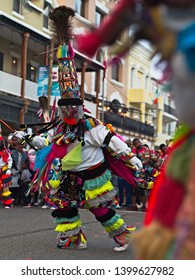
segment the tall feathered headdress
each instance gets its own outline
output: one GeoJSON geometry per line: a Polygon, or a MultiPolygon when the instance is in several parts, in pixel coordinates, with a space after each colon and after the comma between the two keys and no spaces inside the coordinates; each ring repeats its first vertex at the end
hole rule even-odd
{"type": "Polygon", "coordinates": [[[75,11],[72,9],[68,7],[64,6],[59,6],[59,7],[51,11],[50,10],[49,17],[51,21],[51,31],[53,32],[52,39],[55,46],[61,46],[65,43],[67,46],[73,37],[72,26],[72,19],[75,15],[75,11]]]}
{"type": "Polygon", "coordinates": [[[57,55],[59,70],[59,86],[60,90],[61,98],[58,102],[59,108],[64,109],[60,111],[60,116],[66,123],[70,124],[74,124],[73,117],[80,119],[83,115],[83,109],[82,107],[83,101],[80,97],[80,93],[76,69],[74,61],[74,53],[73,49],[71,45],[71,41],[73,38],[72,18],[76,15],[74,10],[68,7],[64,6],[60,6],[49,12],[49,17],[51,21],[51,29],[53,33],[52,39],[54,46],[58,48],[57,51],[57,55]],[[77,107],[77,112],[71,108],[70,106],[77,107]]]}

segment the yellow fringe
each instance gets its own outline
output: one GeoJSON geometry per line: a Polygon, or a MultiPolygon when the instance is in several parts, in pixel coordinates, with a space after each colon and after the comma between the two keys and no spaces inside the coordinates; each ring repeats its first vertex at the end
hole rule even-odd
{"type": "Polygon", "coordinates": [[[62,140],[64,136],[61,136],[56,142],[57,145],[60,145],[62,140]]]}
{"type": "Polygon", "coordinates": [[[159,171],[156,171],[154,175],[153,176],[153,177],[157,177],[160,173],[159,171]]]}
{"type": "Polygon", "coordinates": [[[88,118],[88,120],[92,128],[96,126],[92,118],[88,118]]]}
{"type": "MultiPolygon", "coordinates": [[[[81,243],[86,244],[84,243],[88,243],[87,242],[82,233],[81,233],[80,237],[81,239],[81,243]]],[[[75,235],[68,238],[73,242],[77,240],[79,238],[77,237],[79,236],[75,235]]]]}
{"type": "Polygon", "coordinates": [[[124,224],[124,220],[120,218],[119,218],[117,222],[116,222],[112,225],[108,227],[105,227],[106,232],[110,232],[118,229],[124,224]]]}
{"type": "Polygon", "coordinates": [[[105,192],[113,190],[114,187],[113,186],[111,182],[109,181],[107,181],[103,186],[93,190],[86,190],[85,193],[86,200],[93,199],[97,197],[99,195],[103,194],[105,192]]]}
{"type": "Polygon", "coordinates": [[[60,184],[60,180],[49,180],[49,182],[50,186],[54,189],[57,189],[58,188],[60,184]]]}
{"type": "Polygon", "coordinates": [[[4,197],[11,195],[11,192],[9,191],[5,191],[7,192],[3,192],[2,195],[2,196],[6,196],[4,197]]]}
{"type": "Polygon", "coordinates": [[[8,169],[8,165],[4,165],[2,168],[2,171],[6,171],[8,169]]]}
{"type": "Polygon", "coordinates": [[[58,224],[55,230],[55,231],[60,232],[64,232],[75,229],[76,228],[81,226],[81,220],[79,220],[73,223],[62,224],[58,224]]]}
{"type": "Polygon", "coordinates": [[[57,58],[61,58],[62,56],[62,45],[60,45],[57,50],[57,58]]]}
{"type": "Polygon", "coordinates": [[[154,184],[153,182],[148,182],[147,186],[147,190],[149,190],[153,188],[154,184]]]}
{"type": "Polygon", "coordinates": [[[87,241],[84,237],[82,233],[81,234],[81,243],[85,243],[83,244],[87,243],[87,241]]]}
{"type": "Polygon", "coordinates": [[[173,230],[166,227],[156,221],[154,221],[149,225],[138,231],[132,236],[132,242],[134,246],[135,250],[135,254],[137,259],[152,260],[156,260],[165,259],[167,252],[170,247],[171,244],[175,237],[175,233],[173,230]]]}
{"type": "Polygon", "coordinates": [[[68,238],[73,242],[77,240],[78,238],[78,236],[76,235],[74,235],[68,238]]]}

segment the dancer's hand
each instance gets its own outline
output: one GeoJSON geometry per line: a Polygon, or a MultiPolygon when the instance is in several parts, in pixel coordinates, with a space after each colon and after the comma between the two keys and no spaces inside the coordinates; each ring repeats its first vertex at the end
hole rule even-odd
{"type": "Polygon", "coordinates": [[[133,156],[130,160],[131,164],[137,168],[137,170],[139,170],[143,168],[143,166],[141,160],[139,159],[135,156],[133,156]]]}
{"type": "Polygon", "coordinates": [[[18,138],[19,140],[19,144],[24,144],[26,141],[31,140],[32,136],[32,134],[30,134],[30,135],[23,131],[16,131],[14,134],[14,136],[18,138]]]}
{"type": "Polygon", "coordinates": [[[23,140],[25,140],[25,138],[28,134],[26,132],[22,131],[14,131],[16,132],[12,135],[14,136],[18,138],[18,139],[22,141],[23,140]]]}
{"type": "Polygon", "coordinates": [[[6,170],[6,175],[11,175],[11,170],[9,169],[6,170]]]}

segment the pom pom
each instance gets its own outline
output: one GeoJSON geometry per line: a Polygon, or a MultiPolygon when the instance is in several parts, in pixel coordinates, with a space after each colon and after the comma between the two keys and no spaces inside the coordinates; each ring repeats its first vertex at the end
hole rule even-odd
{"type": "Polygon", "coordinates": [[[98,38],[96,33],[91,33],[93,34],[88,34],[77,36],[76,40],[77,44],[77,48],[79,51],[80,52],[85,54],[90,57],[93,57],[97,51],[100,46],[101,46],[103,42],[98,38]],[[87,41],[87,45],[86,43],[87,41]]]}

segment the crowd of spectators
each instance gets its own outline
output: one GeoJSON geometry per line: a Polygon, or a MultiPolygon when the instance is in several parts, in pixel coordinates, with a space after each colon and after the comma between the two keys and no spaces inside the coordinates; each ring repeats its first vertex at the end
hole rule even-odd
{"type": "Polygon", "coordinates": [[[12,180],[10,186],[9,184],[9,189],[11,193],[11,197],[13,201],[13,205],[19,205],[25,208],[29,208],[33,206],[40,206],[44,209],[49,208],[53,209],[53,205],[46,203],[44,198],[41,192],[38,188],[30,189],[30,185],[33,178],[36,172],[34,169],[35,159],[36,155],[36,151],[26,144],[19,143],[18,138],[13,135],[15,134],[10,134],[6,142],[6,147],[10,153],[12,158],[12,165],[11,172],[12,180]]]}
{"type": "MultiPolygon", "coordinates": [[[[152,187],[157,176],[162,169],[168,154],[169,146],[170,145],[162,143],[157,149],[151,149],[148,144],[143,144],[139,138],[135,138],[132,142],[130,139],[125,142],[131,148],[133,153],[142,161],[143,169],[136,174],[135,174],[138,179],[138,186],[136,187],[131,186],[126,180],[120,177],[113,176],[113,183],[118,189],[118,193],[117,197],[118,203],[117,208],[121,209],[122,208],[131,211],[138,211],[139,209],[144,212],[147,211],[148,198],[152,187]]],[[[37,187],[32,190],[28,189],[36,172],[34,169],[36,151],[26,144],[19,143],[17,138],[12,134],[8,137],[6,145],[11,154],[13,161],[11,171],[12,177],[12,181],[10,186],[11,196],[13,200],[13,205],[20,205],[26,208],[29,208],[33,206],[40,206],[44,209],[50,208],[53,209],[54,205],[50,204],[47,198],[42,196],[41,191],[37,187]]],[[[59,164],[55,167],[57,171],[59,164]]]]}
{"type": "Polygon", "coordinates": [[[138,178],[138,182],[137,187],[133,187],[124,179],[120,177],[114,177],[113,183],[118,187],[118,208],[124,208],[130,211],[138,211],[139,209],[144,212],[147,211],[148,201],[149,201],[149,197],[151,190],[155,185],[155,181],[160,173],[164,165],[166,159],[168,155],[170,148],[168,144],[161,143],[156,149],[151,149],[147,143],[143,144],[139,137],[132,140],[134,141],[128,140],[126,142],[131,149],[134,154],[142,161],[143,167],[141,171],[137,172],[136,177],[138,178]]]}

